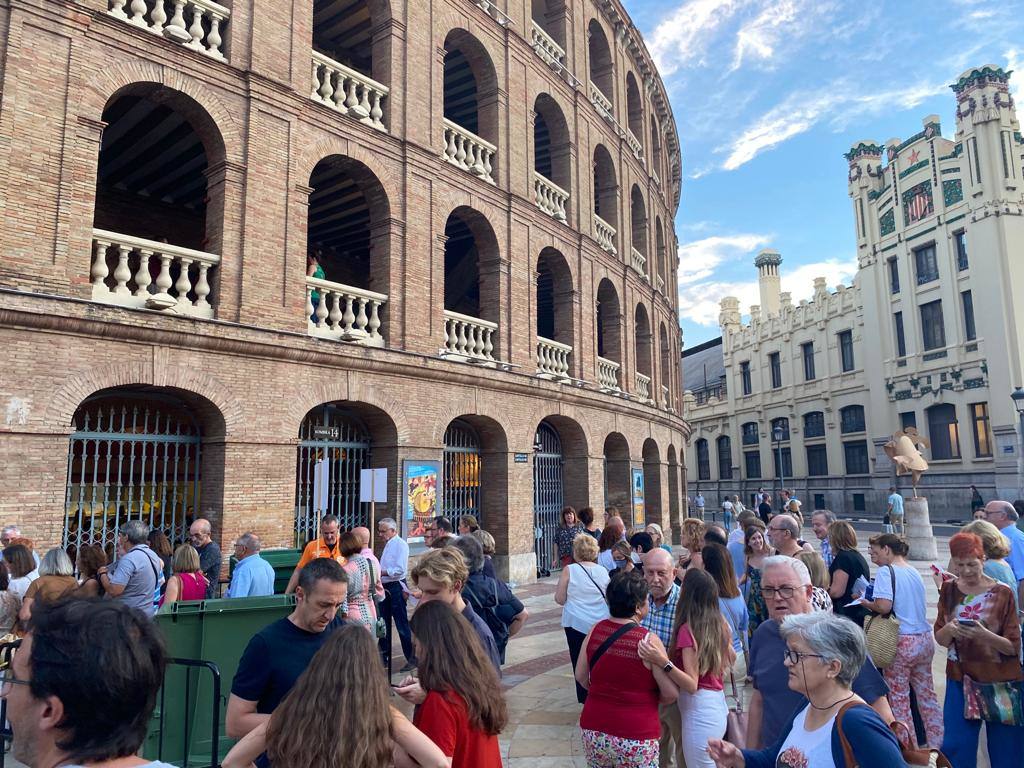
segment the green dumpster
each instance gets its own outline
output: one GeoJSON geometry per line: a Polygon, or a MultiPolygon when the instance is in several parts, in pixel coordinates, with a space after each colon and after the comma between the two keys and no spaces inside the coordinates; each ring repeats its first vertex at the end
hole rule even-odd
{"type": "Polygon", "coordinates": [[[291,613],[294,603],[294,596],[275,595],[264,597],[178,602],[171,605],[169,612],[157,614],[155,620],[165,639],[169,658],[193,662],[189,665],[170,663],[144,745],[144,757],[151,760],[161,760],[183,768],[198,768],[220,764],[211,762],[213,750],[212,718],[215,711],[218,723],[218,756],[222,759],[234,742],[226,737],[224,727],[227,700],[240,657],[251,637],[263,627],[291,613]],[[204,663],[214,664],[220,675],[219,700],[214,707],[213,673],[204,663]]]}
{"type": "MultiPolygon", "coordinates": [[[[283,594],[302,553],[302,549],[279,549],[275,550],[263,550],[260,554],[274,569],[275,575],[274,590],[275,594],[283,594]]],[[[236,557],[232,555],[229,561],[229,574],[233,574],[237,561],[236,557]]]]}

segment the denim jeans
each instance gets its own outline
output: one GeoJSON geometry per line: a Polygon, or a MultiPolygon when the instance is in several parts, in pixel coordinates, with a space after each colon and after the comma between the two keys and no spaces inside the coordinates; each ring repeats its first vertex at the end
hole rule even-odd
{"type": "MultiPolygon", "coordinates": [[[[387,582],[383,585],[385,589],[385,599],[381,605],[381,614],[389,624],[393,621],[399,637],[404,656],[408,662],[416,663],[413,649],[411,631],[408,620],[405,596],[400,582],[387,582]]],[[[378,642],[386,655],[390,658],[391,649],[386,647],[386,639],[382,638],[378,642]]]]}
{"type": "MultiPolygon", "coordinates": [[[[941,750],[948,758],[954,768],[976,768],[980,731],[983,721],[964,719],[964,698],[962,681],[947,680],[944,707],[944,737],[941,750]]],[[[1024,726],[1009,726],[999,723],[985,722],[989,757],[992,768],[1020,765],[1021,756],[1024,751],[1024,726]]]]}

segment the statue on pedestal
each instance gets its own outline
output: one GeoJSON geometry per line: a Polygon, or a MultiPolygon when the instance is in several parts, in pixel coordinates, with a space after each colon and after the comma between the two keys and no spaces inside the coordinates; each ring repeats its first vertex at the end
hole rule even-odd
{"type": "Polygon", "coordinates": [[[921,477],[928,468],[928,464],[921,452],[922,448],[930,447],[928,440],[918,434],[916,427],[909,426],[901,430],[897,431],[883,449],[887,456],[895,463],[897,476],[911,475],[914,497],[918,497],[917,486],[921,477]]]}

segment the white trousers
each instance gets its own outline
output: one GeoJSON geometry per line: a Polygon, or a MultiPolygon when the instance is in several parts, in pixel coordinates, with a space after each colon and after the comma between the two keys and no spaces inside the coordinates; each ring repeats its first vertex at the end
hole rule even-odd
{"type": "Polygon", "coordinates": [[[727,706],[724,692],[698,689],[696,694],[680,693],[678,703],[681,720],[682,749],[687,768],[715,768],[715,763],[710,757],[707,750],[707,740],[724,738],[727,722],[727,706]]]}

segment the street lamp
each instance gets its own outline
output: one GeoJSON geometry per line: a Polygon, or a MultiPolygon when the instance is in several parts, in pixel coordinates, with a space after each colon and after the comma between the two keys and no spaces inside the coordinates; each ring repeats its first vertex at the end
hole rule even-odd
{"type": "Polygon", "coordinates": [[[1024,388],[1016,387],[1010,396],[1018,416],[1019,426],[1017,434],[1018,463],[1018,487],[1019,497],[1024,497],[1024,388]]]}
{"type": "MultiPolygon", "coordinates": [[[[772,436],[776,446],[778,466],[778,472],[780,487],[780,494],[784,484],[784,468],[781,449],[781,443],[784,437],[784,431],[780,423],[776,423],[772,431],[772,436]]],[[[1024,397],[1024,391],[1022,391],[1022,397],[1024,397]]]]}

